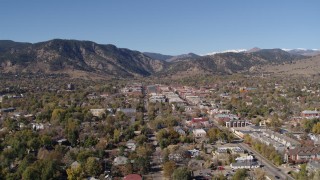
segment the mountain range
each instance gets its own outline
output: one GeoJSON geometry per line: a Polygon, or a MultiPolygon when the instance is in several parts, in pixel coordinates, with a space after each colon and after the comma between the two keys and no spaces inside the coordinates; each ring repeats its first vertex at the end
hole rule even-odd
{"type": "Polygon", "coordinates": [[[37,43],[24,43],[5,40],[0,40],[0,73],[6,73],[10,72],[15,73],[62,73],[71,75],[72,77],[87,76],[119,77],[124,78],[129,77],[160,76],[176,76],[197,74],[201,73],[210,74],[229,74],[241,72],[247,72],[257,66],[269,64],[279,64],[304,59],[307,57],[300,52],[292,51],[286,51],[279,49],[262,49],[256,48],[247,51],[218,53],[202,56],[191,53],[176,56],[164,55],[157,53],[140,52],[123,48],[119,48],[113,45],[104,45],[89,41],[55,39],[37,43]]]}

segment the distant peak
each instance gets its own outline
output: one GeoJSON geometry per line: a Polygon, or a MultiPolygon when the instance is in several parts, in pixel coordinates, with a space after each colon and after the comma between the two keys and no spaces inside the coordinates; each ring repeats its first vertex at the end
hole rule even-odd
{"type": "Polygon", "coordinates": [[[256,47],[255,47],[245,52],[250,52],[248,53],[252,52],[256,52],[262,50],[260,48],[256,47]]]}
{"type": "Polygon", "coordinates": [[[212,55],[220,53],[225,53],[229,52],[238,53],[248,51],[245,49],[233,49],[231,50],[227,50],[223,51],[213,52],[205,54],[206,55],[212,55]]]}

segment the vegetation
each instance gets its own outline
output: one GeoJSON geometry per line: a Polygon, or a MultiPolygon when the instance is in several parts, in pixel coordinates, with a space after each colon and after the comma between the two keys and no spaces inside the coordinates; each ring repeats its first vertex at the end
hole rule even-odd
{"type": "Polygon", "coordinates": [[[245,143],[251,144],[253,148],[265,157],[274,163],[274,164],[279,165],[283,164],[283,161],[281,156],[275,149],[272,145],[269,145],[269,146],[260,142],[256,140],[253,140],[250,136],[246,135],[246,137],[244,139],[245,143]]]}

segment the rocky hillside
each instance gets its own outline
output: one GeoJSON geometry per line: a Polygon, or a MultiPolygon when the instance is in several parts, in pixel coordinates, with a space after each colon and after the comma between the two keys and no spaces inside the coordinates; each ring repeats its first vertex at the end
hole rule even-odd
{"type": "Polygon", "coordinates": [[[308,75],[306,76],[313,75],[320,75],[319,73],[320,65],[320,55],[316,56],[310,57],[309,58],[292,62],[285,63],[281,64],[272,64],[274,65],[269,64],[264,66],[262,66],[256,69],[253,72],[261,74],[263,73],[266,74],[288,75],[308,75]]]}
{"type": "Polygon", "coordinates": [[[103,45],[88,41],[67,40],[56,39],[48,41],[33,44],[27,43],[19,43],[11,41],[0,41],[0,72],[28,72],[59,73],[76,74],[80,72],[86,72],[101,75],[105,75],[119,77],[148,76],[164,69],[165,63],[159,60],[155,60],[137,51],[119,48],[113,45],[103,45]]]}
{"type": "Polygon", "coordinates": [[[175,62],[170,65],[166,70],[159,73],[161,75],[175,75],[179,74],[182,75],[189,74],[187,75],[198,74],[229,74],[248,71],[255,68],[257,66],[268,64],[279,64],[287,62],[290,62],[305,58],[304,56],[298,55],[294,55],[282,50],[278,49],[263,49],[257,51],[251,52],[247,52],[235,53],[231,52],[225,53],[220,53],[212,55],[204,56],[187,60],[175,62]]]}
{"type": "Polygon", "coordinates": [[[305,58],[304,56],[298,54],[294,54],[278,49],[256,49],[256,51],[236,53],[230,52],[204,56],[200,56],[191,53],[184,55],[172,57],[159,56],[159,54],[147,54],[127,49],[119,48],[113,45],[103,45],[88,41],[66,40],[57,39],[33,44],[29,43],[21,43],[10,41],[0,41],[0,72],[5,73],[11,72],[15,73],[19,72],[46,73],[59,73],[68,74],[74,77],[92,76],[96,75],[104,77],[131,77],[148,76],[152,75],[157,76],[174,76],[179,77],[183,75],[189,76],[196,74],[228,74],[251,71],[267,64],[274,64],[291,63],[297,60],[305,58]]]}

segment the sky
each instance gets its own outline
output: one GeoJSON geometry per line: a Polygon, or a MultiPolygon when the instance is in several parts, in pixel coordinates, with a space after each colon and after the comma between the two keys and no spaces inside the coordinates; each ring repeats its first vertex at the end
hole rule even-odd
{"type": "Polygon", "coordinates": [[[146,52],[153,52],[172,55],[182,54],[192,52],[199,54],[204,54],[232,49],[249,49],[254,47],[265,48],[285,48],[290,49],[297,48],[320,49],[320,0],[269,0],[265,1],[249,0],[127,0],[0,0],[0,40],[12,40],[20,42],[36,42],[45,41],[56,38],[65,39],[90,40],[102,44],[113,44],[119,47],[146,52]]]}

